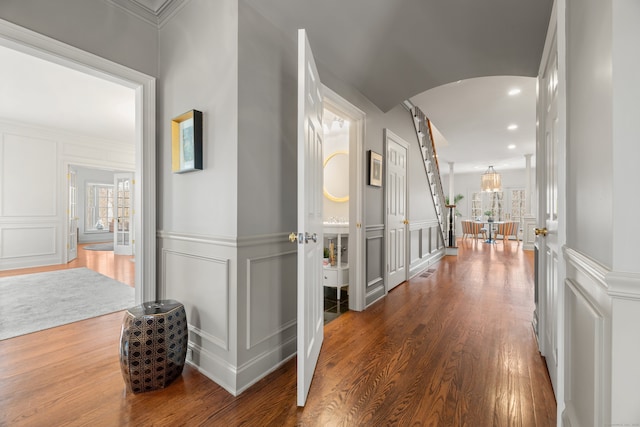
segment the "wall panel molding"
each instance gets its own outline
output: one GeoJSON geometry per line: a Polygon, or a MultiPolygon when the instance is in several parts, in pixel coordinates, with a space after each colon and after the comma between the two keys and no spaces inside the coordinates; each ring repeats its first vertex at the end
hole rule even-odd
{"type": "Polygon", "coordinates": [[[229,236],[214,236],[198,235],[165,231],[159,230],[156,237],[170,241],[179,241],[193,243],[231,247],[237,247],[237,239],[229,236]]]}
{"type": "Polygon", "coordinates": [[[565,402],[569,419],[573,418],[577,425],[605,425],[604,415],[607,411],[606,395],[607,385],[607,366],[611,363],[606,354],[610,345],[605,344],[611,340],[605,333],[605,326],[607,322],[605,314],[583,290],[585,288],[568,278],[565,283],[566,287],[566,305],[567,309],[565,314],[566,324],[565,361],[568,379],[565,394],[565,402]]]}
{"type": "Polygon", "coordinates": [[[386,289],[384,279],[384,272],[386,267],[384,259],[384,224],[378,224],[365,227],[365,278],[366,282],[365,295],[365,308],[386,295],[386,289]]]}
{"type": "Polygon", "coordinates": [[[57,254],[57,242],[58,228],[56,223],[49,225],[20,225],[2,226],[0,229],[0,259],[23,258],[49,256],[57,254]]]}
{"type": "Polygon", "coordinates": [[[286,332],[297,324],[296,309],[297,305],[294,297],[288,304],[292,307],[287,307],[286,295],[287,291],[282,288],[286,282],[280,274],[295,274],[297,266],[297,246],[296,249],[265,256],[249,258],[246,261],[247,286],[246,311],[246,324],[247,330],[246,349],[249,350],[286,332]],[[269,307],[267,312],[262,311],[263,307],[257,301],[263,301],[276,294],[280,298],[276,303],[282,311],[275,319],[279,323],[269,325],[273,320],[273,307],[269,307]],[[268,328],[260,333],[259,328],[268,328]],[[262,271],[258,271],[262,266],[262,271]]]}
{"type": "Polygon", "coordinates": [[[640,301],[640,274],[636,273],[618,272],[612,271],[605,274],[605,281],[607,284],[609,291],[609,295],[614,297],[633,300],[640,301]]]}
{"type": "Polygon", "coordinates": [[[160,293],[163,298],[176,299],[185,305],[190,329],[225,352],[229,350],[230,330],[230,302],[229,259],[210,256],[197,255],[185,251],[162,248],[162,288],[160,293]],[[199,310],[203,303],[203,295],[208,295],[211,299],[206,302],[207,310],[199,310]]]}

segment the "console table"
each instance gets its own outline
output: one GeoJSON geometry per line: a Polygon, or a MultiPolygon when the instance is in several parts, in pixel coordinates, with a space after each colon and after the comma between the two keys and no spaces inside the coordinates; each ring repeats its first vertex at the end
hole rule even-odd
{"type": "Polygon", "coordinates": [[[349,270],[347,248],[349,233],[349,223],[324,223],[323,229],[324,233],[324,247],[329,247],[330,242],[335,242],[336,252],[336,261],[335,265],[327,265],[323,266],[323,285],[327,287],[336,287],[337,299],[340,302],[340,292],[343,287],[348,287],[349,277],[349,270]]]}

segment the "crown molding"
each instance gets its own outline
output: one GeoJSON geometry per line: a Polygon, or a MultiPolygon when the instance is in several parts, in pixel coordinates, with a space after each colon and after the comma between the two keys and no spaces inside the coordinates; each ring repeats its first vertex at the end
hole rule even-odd
{"type": "Polygon", "coordinates": [[[161,27],[175,12],[180,9],[187,0],[105,0],[109,3],[120,8],[157,27],[161,27]]]}

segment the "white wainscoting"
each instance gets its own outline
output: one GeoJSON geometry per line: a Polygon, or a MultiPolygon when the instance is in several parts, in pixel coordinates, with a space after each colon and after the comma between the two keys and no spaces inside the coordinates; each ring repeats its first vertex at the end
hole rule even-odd
{"type": "Polygon", "coordinates": [[[229,348],[229,259],[191,254],[165,248],[162,251],[163,281],[163,288],[161,293],[163,298],[178,300],[184,304],[191,330],[226,352],[229,348]]]}
{"type": "Polygon", "coordinates": [[[594,261],[574,250],[565,247],[565,257],[567,261],[567,277],[565,281],[565,378],[565,408],[562,417],[566,426],[598,426],[607,425],[606,421],[610,416],[610,404],[608,400],[611,378],[610,372],[611,362],[609,355],[611,351],[611,300],[605,278],[608,270],[594,261]]]}
{"type": "Polygon", "coordinates": [[[416,221],[410,223],[410,257],[411,261],[409,273],[409,277],[413,277],[441,259],[445,254],[444,247],[441,243],[439,225],[437,221],[416,221]]]}
{"type": "Polygon", "coordinates": [[[366,283],[365,306],[367,307],[386,295],[386,291],[384,279],[385,258],[384,257],[384,224],[367,225],[365,231],[365,241],[366,283]]]}
{"type": "Polygon", "coordinates": [[[177,233],[160,232],[158,236],[161,257],[159,294],[164,298],[176,299],[185,305],[190,331],[189,346],[193,351],[193,357],[189,362],[233,395],[237,395],[293,357],[296,352],[297,296],[297,247],[288,242],[288,234],[231,238],[186,235],[177,233]]]}
{"type": "Polygon", "coordinates": [[[250,350],[256,346],[272,338],[281,334],[288,329],[295,327],[297,320],[296,300],[297,292],[295,281],[291,280],[297,272],[297,250],[247,259],[247,332],[246,349],[250,350]],[[275,317],[273,313],[279,313],[275,317]]]}
{"type": "Polygon", "coordinates": [[[236,252],[234,239],[187,235],[178,233],[158,232],[158,251],[160,255],[158,294],[161,299],[174,299],[184,304],[189,326],[189,346],[192,350],[192,359],[188,361],[203,373],[234,395],[236,391],[236,366],[234,358],[236,325],[234,321],[237,310],[234,269],[236,252]]]}
{"type": "Polygon", "coordinates": [[[39,258],[56,257],[58,226],[55,224],[39,224],[15,225],[3,226],[0,230],[0,257],[4,260],[9,260],[13,258],[30,258],[34,259],[39,258]]]}
{"type": "Polygon", "coordinates": [[[286,232],[277,234],[241,237],[238,242],[238,335],[238,360],[237,393],[242,392],[265,376],[276,369],[296,354],[297,318],[297,244],[290,243],[286,232]]]}

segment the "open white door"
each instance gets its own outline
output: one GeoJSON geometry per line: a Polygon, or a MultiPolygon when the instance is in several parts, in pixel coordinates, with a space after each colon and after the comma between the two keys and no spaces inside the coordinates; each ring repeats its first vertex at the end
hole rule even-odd
{"type": "Polygon", "coordinates": [[[384,134],[386,149],[385,195],[386,217],[385,236],[386,244],[387,276],[386,280],[387,286],[388,291],[408,279],[407,256],[408,214],[407,182],[408,152],[409,147],[408,143],[385,128],[384,134]]]}
{"type": "Polygon", "coordinates": [[[557,25],[553,14],[549,29],[550,35],[547,39],[538,79],[539,92],[538,109],[539,132],[537,151],[538,203],[538,227],[535,231],[537,238],[535,246],[538,252],[537,291],[538,338],[541,353],[545,358],[549,373],[560,411],[562,407],[563,396],[563,336],[564,300],[563,296],[564,268],[562,249],[566,239],[565,213],[565,187],[564,183],[565,145],[562,94],[564,81],[559,72],[558,54],[557,25]]]}
{"type": "Polygon", "coordinates": [[[297,404],[301,407],[305,404],[323,341],[323,329],[324,325],[322,272],[323,242],[322,228],[323,214],[322,186],[323,180],[322,157],[322,88],[315,63],[305,31],[301,29],[298,33],[298,175],[297,205],[298,213],[298,232],[289,236],[298,246],[297,323],[297,404]]]}
{"type": "Polygon", "coordinates": [[[78,216],[77,203],[78,199],[77,188],[77,173],[69,165],[67,177],[68,181],[67,183],[68,189],[68,230],[67,253],[67,263],[77,258],[78,226],[78,216]]]}
{"type": "Polygon", "coordinates": [[[114,188],[115,192],[114,197],[114,255],[133,255],[133,199],[133,173],[116,173],[114,176],[114,188]]]}

